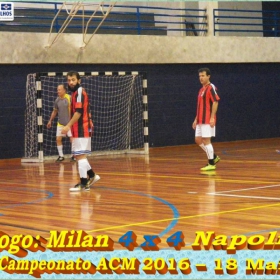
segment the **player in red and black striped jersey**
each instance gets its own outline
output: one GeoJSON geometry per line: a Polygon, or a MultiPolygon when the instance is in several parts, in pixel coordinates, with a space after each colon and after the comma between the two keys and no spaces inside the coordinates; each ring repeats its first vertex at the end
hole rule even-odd
{"type": "Polygon", "coordinates": [[[82,86],[78,87],[76,91],[72,93],[71,99],[71,116],[74,116],[75,112],[78,112],[80,115],[79,119],[72,125],[73,137],[80,138],[86,138],[91,137],[92,129],[92,123],[90,117],[90,113],[88,96],[85,90],[85,89],[81,87],[82,86]]]}
{"type": "Polygon", "coordinates": [[[216,164],[220,159],[214,152],[213,147],[211,143],[211,137],[215,137],[216,114],[218,107],[218,102],[220,99],[217,93],[217,89],[210,81],[210,70],[207,68],[202,68],[198,70],[199,75],[199,79],[203,87],[199,91],[198,95],[197,108],[197,113],[194,121],[192,126],[195,131],[195,142],[206,152],[208,159],[208,164],[200,169],[203,171],[210,171],[216,169],[216,164]]]}
{"type": "Polygon", "coordinates": [[[89,163],[86,155],[91,153],[91,138],[93,127],[93,123],[92,123],[89,105],[89,99],[87,94],[84,88],[80,84],[81,80],[80,76],[78,72],[71,71],[67,73],[67,79],[69,90],[72,91],[71,102],[71,115],[72,117],[68,124],[63,128],[63,132],[67,133],[71,127],[73,137],[72,148],[72,152],[75,156],[77,160],[78,164],[78,168],[80,177],[80,183],[76,184],[73,188],[69,188],[71,192],[86,190],[86,191],[90,190],[90,186],[100,179],[100,176],[94,173],[89,163]]]}

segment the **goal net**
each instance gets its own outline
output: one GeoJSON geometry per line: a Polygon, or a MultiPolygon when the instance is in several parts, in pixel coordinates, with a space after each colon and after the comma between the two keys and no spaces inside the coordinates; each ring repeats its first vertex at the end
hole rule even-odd
{"type": "MultiPolygon", "coordinates": [[[[91,113],[94,125],[94,133],[92,139],[92,154],[137,153],[148,154],[149,149],[148,140],[147,85],[146,74],[139,72],[93,72],[89,73],[79,72],[81,76],[81,84],[85,89],[89,96],[91,113]]],[[[66,73],[36,73],[27,75],[26,94],[25,133],[25,153],[23,162],[34,162],[56,157],[58,154],[56,142],[56,125],[57,119],[55,119],[50,130],[46,126],[54,107],[54,102],[57,97],[57,86],[60,84],[66,84],[66,73]]],[[[70,156],[71,152],[71,146],[68,137],[63,137],[63,153],[70,156]]]]}

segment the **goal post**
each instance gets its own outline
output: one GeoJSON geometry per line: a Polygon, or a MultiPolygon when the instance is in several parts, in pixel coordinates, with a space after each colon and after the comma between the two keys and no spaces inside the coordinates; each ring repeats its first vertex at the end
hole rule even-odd
{"type": "MultiPolygon", "coordinates": [[[[94,132],[92,138],[92,155],[113,154],[132,153],[145,154],[149,154],[148,109],[147,84],[146,73],[135,71],[129,72],[121,71],[117,72],[78,72],[81,76],[81,84],[85,89],[89,97],[90,103],[90,108],[94,125],[94,132]]],[[[53,110],[54,102],[57,97],[57,86],[60,84],[67,84],[66,76],[68,72],[48,72],[44,73],[35,73],[27,75],[26,92],[25,131],[24,152],[24,158],[20,161],[25,162],[42,162],[46,159],[51,159],[58,156],[56,141],[56,125],[57,119],[55,119],[50,130],[46,126],[48,121],[53,110]]],[[[63,151],[65,155],[71,155],[71,145],[69,139],[64,136],[63,143],[63,151]]]]}

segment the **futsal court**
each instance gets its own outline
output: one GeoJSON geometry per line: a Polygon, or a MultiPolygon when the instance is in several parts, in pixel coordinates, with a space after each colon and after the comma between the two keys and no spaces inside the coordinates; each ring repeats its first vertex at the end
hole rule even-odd
{"type": "Polygon", "coordinates": [[[160,248],[167,248],[166,239],[175,232],[183,231],[187,250],[195,237],[195,232],[211,230],[218,234],[230,236],[237,234],[250,235],[260,234],[267,236],[269,232],[279,230],[278,215],[280,208],[280,154],[275,151],[280,148],[280,138],[269,139],[213,143],[215,151],[221,158],[216,171],[201,173],[200,168],[207,164],[206,154],[196,145],[150,148],[149,155],[112,155],[92,156],[88,158],[94,170],[102,178],[87,192],[70,193],[68,189],[80,181],[76,164],[66,159],[61,163],[57,163],[52,160],[46,160],[42,163],[22,163],[20,159],[6,159],[0,161],[1,230],[9,235],[20,234],[40,235],[47,238],[51,230],[83,230],[95,236],[102,234],[109,235],[115,242],[114,249],[122,249],[118,239],[128,231],[133,231],[137,236],[138,245],[144,241],[143,235],[158,235],[161,239],[160,248]]]}

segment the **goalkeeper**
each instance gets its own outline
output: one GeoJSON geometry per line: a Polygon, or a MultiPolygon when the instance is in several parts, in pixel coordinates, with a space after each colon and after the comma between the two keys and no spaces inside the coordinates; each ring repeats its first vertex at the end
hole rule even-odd
{"type": "Polygon", "coordinates": [[[89,99],[87,94],[84,88],[80,84],[81,80],[80,76],[78,72],[71,71],[67,73],[67,78],[68,86],[72,93],[71,100],[71,115],[72,117],[68,124],[63,127],[62,132],[64,134],[68,133],[71,128],[73,137],[72,148],[72,152],[75,156],[77,160],[78,164],[78,168],[80,177],[80,182],[70,189],[71,192],[84,191],[82,190],[88,191],[90,190],[90,186],[100,179],[99,175],[95,174],[90,165],[87,158],[87,154],[91,154],[91,138],[93,126],[92,121],[90,117],[89,106],[89,99]]]}
{"type": "MultiPolygon", "coordinates": [[[[50,128],[52,126],[52,122],[55,118],[58,113],[58,118],[56,136],[57,148],[59,156],[56,161],[56,162],[60,162],[64,161],[62,138],[62,137],[66,136],[61,133],[63,127],[69,122],[70,116],[70,109],[71,99],[69,94],[67,94],[67,90],[65,86],[66,85],[60,84],[57,88],[57,92],[58,96],[54,103],[54,107],[49,120],[47,124],[47,128],[50,128]]],[[[70,130],[67,134],[67,135],[70,139],[71,144],[72,142],[72,134],[70,130]]],[[[72,155],[71,160],[71,161],[75,161],[74,155],[73,157],[72,155]]]]}

